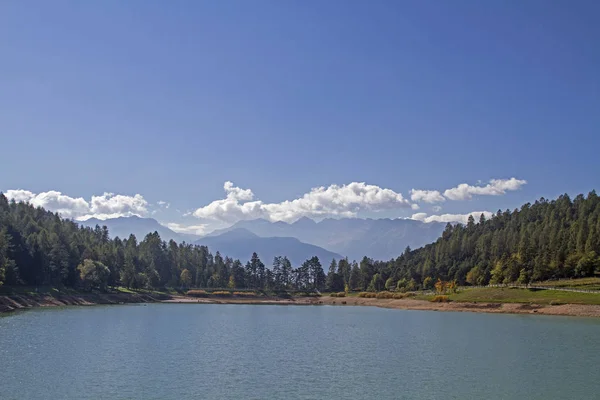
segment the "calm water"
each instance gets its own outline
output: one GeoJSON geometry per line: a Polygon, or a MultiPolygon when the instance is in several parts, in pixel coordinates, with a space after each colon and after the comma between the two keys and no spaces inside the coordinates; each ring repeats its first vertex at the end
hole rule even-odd
{"type": "Polygon", "coordinates": [[[328,307],[154,304],[33,310],[0,318],[0,399],[320,399],[591,399],[600,396],[600,320],[574,318],[391,310],[363,307],[328,307]]]}

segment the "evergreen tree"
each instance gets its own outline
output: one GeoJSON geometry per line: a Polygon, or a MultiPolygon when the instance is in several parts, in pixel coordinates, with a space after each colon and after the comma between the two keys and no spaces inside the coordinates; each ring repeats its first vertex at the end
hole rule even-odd
{"type": "Polygon", "coordinates": [[[349,282],[348,283],[350,290],[357,290],[361,289],[360,286],[361,276],[359,268],[357,263],[353,262],[349,278],[349,282]]]}
{"type": "Polygon", "coordinates": [[[338,264],[334,258],[330,265],[326,280],[325,286],[328,291],[332,292],[336,292],[343,291],[345,283],[342,275],[337,271],[339,271],[338,264]]]}

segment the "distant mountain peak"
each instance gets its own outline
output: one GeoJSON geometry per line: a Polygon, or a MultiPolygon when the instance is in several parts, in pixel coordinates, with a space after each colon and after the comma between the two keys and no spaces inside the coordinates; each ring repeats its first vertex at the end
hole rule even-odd
{"type": "Polygon", "coordinates": [[[268,237],[261,237],[244,228],[238,228],[213,236],[209,236],[199,239],[195,244],[207,246],[213,253],[217,251],[235,259],[239,259],[243,262],[248,261],[255,251],[264,263],[269,267],[275,256],[287,256],[294,266],[298,266],[307,259],[317,255],[324,265],[334,258],[341,259],[340,255],[315,245],[305,243],[294,237],[284,237],[280,236],[268,237]]]}
{"type": "Polygon", "coordinates": [[[311,225],[316,225],[317,223],[317,222],[305,216],[303,216],[293,223],[292,225],[296,225],[297,226],[302,225],[306,226],[306,225],[310,226],[311,225]]]}
{"type": "Polygon", "coordinates": [[[137,215],[133,215],[129,216],[122,216],[117,218],[126,220],[128,219],[131,220],[139,220],[143,219],[156,221],[155,219],[147,217],[141,217],[137,215]]]}
{"type": "Polygon", "coordinates": [[[221,237],[225,237],[229,239],[231,238],[242,239],[247,238],[249,239],[254,238],[258,238],[259,236],[247,229],[243,228],[237,228],[232,230],[231,230],[221,234],[221,237]]]}

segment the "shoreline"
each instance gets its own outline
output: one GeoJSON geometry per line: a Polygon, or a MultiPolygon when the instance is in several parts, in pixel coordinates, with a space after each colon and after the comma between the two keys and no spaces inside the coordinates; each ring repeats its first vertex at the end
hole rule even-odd
{"type": "Polygon", "coordinates": [[[151,303],[160,302],[171,297],[170,295],[162,294],[128,293],[79,293],[75,294],[58,294],[54,295],[44,294],[22,294],[0,295],[0,314],[21,310],[42,307],[79,306],[108,305],[143,303],[151,303]]]}
{"type": "Polygon", "coordinates": [[[300,297],[293,299],[235,299],[193,298],[182,296],[173,296],[172,299],[161,301],[165,303],[194,304],[239,304],[272,305],[320,305],[343,306],[363,306],[407,310],[455,312],[501,313],[506,314],[530,314],[585,317],[600,317],[600,305],[571,304],[551,305],[546,305],[523,303],[465,302],[458,302],[436,303],[425,300],[418,300],[409,298],[403,299],[384,299],[351,297],[339,298],[334,298],[327,296],[317,298],[311,297],[300,297]]]}
{"type": "Polygon", "coordinates": [[[510,314],[529,314],[584,317],[600,317],[600,305],[576,304],[547,305],[531,303],[509,303],[487,302],[453,302],[438,303],[425,300],[418,300],[410,298],[400,299],[392,299],[358,298],[354,297],[338,298],[324,297],[320,299],[327,305],[371,306],[394,309],[430,311],[457,312],[495,313],[510,314]]]}
{"type": "Polygon", "coordinates": [[[600,305],[573,304],[545,305],[525,303],[459,302],[435,303],[425,300],[418,300],[410,298],[402,299],[384,299],[351,297],[337,298],[327,296],[317,297],[299,297],[290,299],[276,298],[198,298],[178,295],[131,293],[83,293],[72,295],[0,295],[0,314],[40,307],[73,306],[81,306],[146,303],[187,304],[239,304],[262,305],[299,305],[314,306],[319,305],[342,306],[363,306],[407,310],[458,312],[500,313],[507,314],[529,314],[584,317],[600,317],[600,305]]]}

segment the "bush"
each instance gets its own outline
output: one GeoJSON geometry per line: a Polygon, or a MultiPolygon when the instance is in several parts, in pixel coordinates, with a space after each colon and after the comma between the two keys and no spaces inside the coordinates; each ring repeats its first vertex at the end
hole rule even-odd
{"type": "Polygon", "coordinates": [[[85,259],[84,262],[77,267],[80,274],[80,278],[83,284],[87,289],[96,288],[105,291],[110,274],[109,268],[99,261],[94,261],[89,259],[85,259]]]}
{"type": "Polygon", "coordinates": [[[337,293],[332,293],[328,295],[331,297],[346,297],[346,293],[344,292],[339,292],[337,293]]]}
{"type": "Polygon", "coordinates": [[[189,290],[186,294],[186,295],[194,297],[208,297],[209,294],[204,290],[189,290]]]}
{"type": "Polygon", "coordinates": [[[446,295],[437,295],[431,299],[431,302],[448,302],[450,301],[448,296],[446,295]]]}
{"type": "Polygon", "coordinates": [[[224,296],[231,296],[232,294],[231,292],[227,291],[215,291],[211,293],[212,295],[217,296],[223,297],[224,296]]]}
{"type": "Polygon", "coordinates": [[[256,296],[256,293],[252,291],[246,291],[244,292],[236,291],[232,293],[234,294],[232,295],[237,296],[256,296]]]}
{"type": "Polygon", "coordinates": [[[310,291],[297,291],[293,292],[294,296],[299,297],[321,297],[322,295],[318,293],[310,291]]]}
{"type": "Polygon", "coordinates": [[[329,297],[338,297],[338,293],[331,293],[330,292],[329,297]]]}
{"type": "Polygon", "coordinates": [[[377,294],[378,293],[372,292],[360,292],[358,295],[358,297],[367,298],[376,298],[377,294]]]}
{"type": "Polygon", "coordinates": [[[376,298],[379,299],[392,299],[394,295],[392,292],[385,291],[381,291],[376,294],[376,298]]]}
{"type": "Polygon", "coordinates": [[[407,297],[408,293],[394,293],[393,296],[394,299],[403,299],[407,297]]]}

